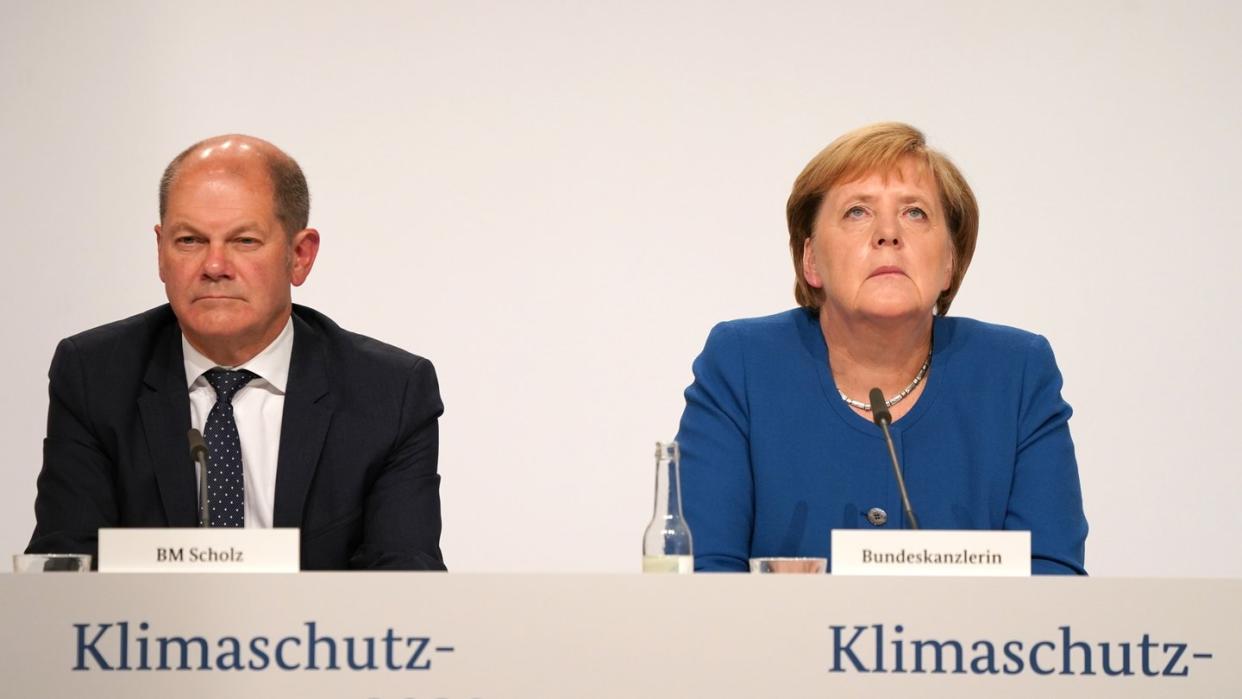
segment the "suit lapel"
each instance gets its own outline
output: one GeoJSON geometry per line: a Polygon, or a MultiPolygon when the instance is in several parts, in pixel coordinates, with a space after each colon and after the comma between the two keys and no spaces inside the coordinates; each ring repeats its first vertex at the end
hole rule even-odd
{"type": "Polygon", "coordinates": [[[190,527],[197,525],[197,505],[195,471],[188,450],[187,433],[190,427],[190,410],[180,340],[179,326],[173,321],[161,334],[157,341],[144,378],[144,390],[138,401],[141,419],[156,481],[169,526],[190,527]]]}
{"type": "Polygon", "coordinates": [[[281,427],[273,519],[274,527],[301,527],[306,498],[317,467],[332,413],[330,400],[326,399],[329,393],[327,355],[323,338],[294,312],[294,340],[281,427]]]}

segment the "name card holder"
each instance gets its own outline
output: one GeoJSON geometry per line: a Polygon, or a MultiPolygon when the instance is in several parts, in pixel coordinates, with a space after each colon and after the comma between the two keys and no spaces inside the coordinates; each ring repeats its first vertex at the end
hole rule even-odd
{"type": "Polygon", "coordinates": [[[857,530],[838,529],[831,532],[831,574],[838,575],[1027,577],[1031,574],[1030,531],[956,530],[857,530]]]}
{"type": "Polygon", "coordinates": [[[202,573],[206,572],[255,573],[287,573],[300,571],[300,538],[298,528],[113,528],[99,530],[99,571],[106,573],[202,573]]]}

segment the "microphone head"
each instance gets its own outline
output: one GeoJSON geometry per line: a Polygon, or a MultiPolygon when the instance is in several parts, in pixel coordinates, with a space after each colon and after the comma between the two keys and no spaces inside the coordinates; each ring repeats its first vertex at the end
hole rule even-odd
{"type": "Polygon", "coordinates": [[[206,456],[208,452],[204,439],[199,430],[192,428],[187,433],[192,458],[197,458],[199,455],[206,456]]]}
{"type": "Polygon", "coordinates": [[[882,426],[885,424],[891,424],[892,420],[891,414],[887,406],[883,394],[879,388],[872,388],[869,395],[873,420],[877,426],[882,426]]]}

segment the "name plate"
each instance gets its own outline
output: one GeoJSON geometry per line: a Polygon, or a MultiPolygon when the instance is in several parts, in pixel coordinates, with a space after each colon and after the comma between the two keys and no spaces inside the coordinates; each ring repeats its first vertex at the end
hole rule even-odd
{"type": "Polygon", "coordinates": [[[299,528],[106,528],[99,530],[99,571],[106,573],[200,573],[204,572],[277,573],[299,572],[300,566],[300,549],[299,528]]]}
{"type": "Polygon", "coordinates": [[[940,576],[986,576],[1021,577],[1030,576],[1030,531],[958,530],[855,530],[838,529],[831,532],[831,573],[835,575],[940,576]]]}

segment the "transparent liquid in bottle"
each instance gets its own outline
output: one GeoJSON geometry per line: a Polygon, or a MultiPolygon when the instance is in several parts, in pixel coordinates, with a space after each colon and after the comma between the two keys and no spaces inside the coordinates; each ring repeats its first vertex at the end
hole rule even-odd
{"type": "Polygon", "coordinates": [[[682,514],[679,471],[679,446],[674,442],[656,444],[656,484],[653,516],[644,534],[643,547],[643,572],[648,573],[666,573],[685,574],[692,573],[694,568],[692,539],[690,530],[682,514]]]}
{"type": "Polygon", "coordinates": [[[693,573],[694,565],[694,559],[692,555],[643,555],[643,573],[663,573],[686,574],[693,573]]]}

